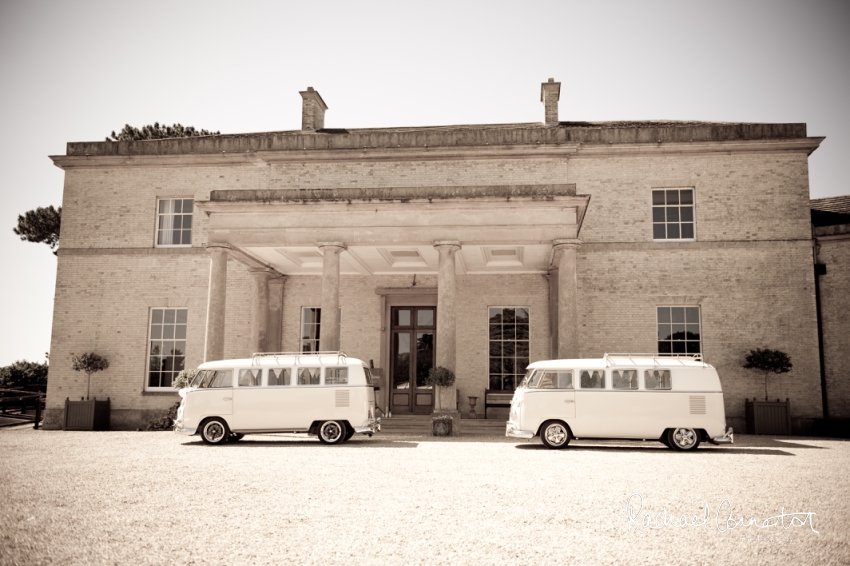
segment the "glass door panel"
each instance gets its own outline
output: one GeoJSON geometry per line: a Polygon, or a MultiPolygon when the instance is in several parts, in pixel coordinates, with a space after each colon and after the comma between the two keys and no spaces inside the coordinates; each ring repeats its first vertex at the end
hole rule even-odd
{"type": "Polygon", "coordinates": [[[396,414],[429,414],[432,410],[434,399],[432,388],[426,382],[428,374],[435,362],[434,344],[435,340],[435,307],[394,307],[391,311],[391,346],[390,381],[391,385],[390,398],[390,410],[396,414]]]}

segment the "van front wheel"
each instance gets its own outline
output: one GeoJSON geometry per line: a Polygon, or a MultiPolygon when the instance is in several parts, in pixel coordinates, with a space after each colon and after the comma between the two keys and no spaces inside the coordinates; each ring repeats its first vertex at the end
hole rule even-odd
{"type": "Polygon", "coordinates": [[[325,421],[319,426],[318,435],[320,441],[325,444],[332,445],[341,443],[345,440],[346,428],[344,424],[336,421],[325,421]]]}
{"type": "Polygon", "coordinates": [[[554,449],[559,449],[568,445],[570,440],[570,431],[563,422],[551,420],[543,424],[540,435],[542,442],[547,448],[554,449]]]}
{"type": "Polygon", "coordinates": [[[201,431],[201,437],[204,443],[211,444],[221,444],[225,443],[230,435],[227,425],[223,419],[217,418],[212,418],[205,422],[201,431]]]}
{"type": "Polygon", "coordinates": [[[695,430],[690,428],[671,428],[668,432],[667,443],[670,448],[679,451],[691,451],[696,449],[700,443],[699,433],[695,430]]]}

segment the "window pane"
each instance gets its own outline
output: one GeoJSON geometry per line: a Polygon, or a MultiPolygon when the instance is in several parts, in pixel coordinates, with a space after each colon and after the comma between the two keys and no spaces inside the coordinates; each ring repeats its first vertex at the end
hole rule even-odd
{"type": "Polygon", "coordinates": [[[490,323],[501,323],[501,308],[490,307],[488,310],[489,312],[489,319],[490,323]]]}
{"type": "Polygon", "coordinates": [[[670,307],[657,307],[658,324],[665,323],[671,323],[671,318],[670,307]]]}
{"type": "Polygon", "coordinates": [[[515,313],[516,319],[518,324],[523,323],[527,324],[529,321],[529,308],[516,308],[515,313]]]}
{"type": "Polygon", "coordinates": [[[516,330],[515,326],[511,325],[506,325],[502,327],[503,340],[514,340],[516,337],[516,330]]]}
{"type": "Polygon", "coordinates": [[[183,230],[182,233],[181,243],[184,245],[188,245],[191,244],[191,231],[187,230],[183,230]]]}
{"type": "Polygon", "coordinates": [[[406,309],[399,309],[395,311],[395,319],[393,324],[396,326],[410,326],[411,322],[411,311],[406,309]]]}
{"type": "Polygon", "coordinates": [[[672,353],[671,342],[667,341],[658,341],[658,354],[668,354],[672,353]]]}
{"type": "Polygon", "coordinates": [[[684,341],[673,341],[672,344],[673,354],[687,354],[686,349],[684,341]]]}
{"type": "Polygon", "coordinates": [[[694,231],[693,224],[689,223],[681,224],[681,239],[694,239],[694,231]]]}
{"type": "Polygon", "coordinates": [[[666,239],[666,228],[665,224],[653,224],[653,239],[666,239]]]}
{"type": "Polygon", "coordinates": [[[614,389],[638,389],[637,378],[637,372],[634,370],[614,370],[612,373],[612,385],[614,389]]]}
{"type": "Polygon", "coordinates": [[[152,323],[155,324],[161,324],[163,320],[163,314],[162,309],[152,309],[152,323]]]}
{"type": "Polygon", "coordinates": [[[572,389],[573,387],[572,372],[557,372],[557,382],[555,387],[558,389],[572,389]]]}
{"type": "Polygon", "coordinates": [[[502,374],[502,363],[500,357],[491,357],[489,362],[490,370],[491,375],[495,373],[502,374]]]}
{"type": "Polygon", "coordinates": [[[503,308],[502,317],[503,315],[503,324],[513,324],[516,322],[515,311],[513,308],[503,308]]]}
{"type": "Polygon", "coordinates": [[[652,211],[653,215],[653,222],[665,222],[665,208],[661,207],[654,207],[652,211]]]}
{"type": "Polygon", "coordinates": [[[684,205],[689,205],[693,204],[693,190],[689,189],[684,189],[680,191],[680,203],[684,205]]]}
{"type": "Polygon", "coordinates": [[[164,310],[164,323],[169,324],[173,324],[175,321],[175,311],[172,309],[168,309],[164,310]]]}
{"type": "Polygon", "coordinates": [[[152,325],[151,328],[151,339],[157,339],[157,340],[162,338],[162,326],[160,325],[152,325]]]}
{"type": "Polygon", "coordinates": [[[529,325],[525,324],[516,324],[516,340],[529,340],[529,325]]]}
{"type": "Polygon", "coordinates": [[[681,218],[682,222],[693,222],[693,207],[684,207],[684,206],[680,208],[681,218]]]}
{"type": "Polygon", "coordinates": [[[653,205],[665,205],[665,192],[662,190],[652,190],[652,201],[653,205]]]}
{"type": "Polygon", "coordinates": [[[327,368],[326,370],[325,385],[344,385],[348,383],[348,368],[327,368]]]}
{"type": "Polygon", "coordinates": [[[183,209],[182,206],[183,202],[181,199],[177,199],[172,202],[174,203],[172,212],[177,213],[182,213],[183,209]]]}
{"type": "Polygon", "coordinates": [[[178,215],[173,218],[173,222],[172,227],[174,230],[178,230],[182,229],[182,221],[183,217],[178,215]]]}
{"type": "Polygon", "coordinates": [[[261,370],[257,369],[242,369],[239,373],[238,385],[241,387],[258,387],[261,383],[261,370]]]}
{"type": "Polygon", "coordinates": [[[685,323],[685,311],[684,307],[670,307],[671,314],[673,323],[685,323]]]}
{"type": "Polygon", "coordinates": [[[150,371],[149,376],[148,387],[159,387],[161,375],[160,371],[150,371]]]}
{"type": "Polygon", "coordinates": [[[490,324],[489,327],[489,334],[490,340],[502,340],[502,329],[501,325],[490,324]]]}
{"type": "Polygon", "coordinates": [[[700,320],[699,315],[699,307],[685,307],[686,322],[691,323],[696,323],[698,324],[700,320]]]}
{"type": "Polygon", "coordinates": [[[491,357],[500,357],[502,354],[501,342],[497,341],[490,341],[489,349],[489,353],[491,357]]]}
{"type": "Polygon", "coordinates": [[[298,374],[298,385],[320,385],[320,368],[300,368],[298,374]]]}
{"type": "Polygon", "coordinates": [[[515,353],[515,342],[502,342],[502,355],[505,357],[514,357],[515,353]]]}
{"type": "Polygon", "coordinates": [[[528,341],[522,340],[523,341],[518,340],[516,343],[516,354],[518,358],[527,358],[529,355],[529,345],[528,341]]]}
{"type": "Polygon", "coordinates": [[[672,190],[666,190],[666,205],[679,205],[679,192],[677,188],[672,190]]]}
{"type": "Polygon", "coordinates": [[[188,316],[188,309],[178,309],[176,312],[176,322],[179,324],[186,324],[188,316]]]}
{"type": "Polygon", "coordinates": [[[489,384],[489,389],[494,390],[501,390],[502,386],[501,375],[490,375],[489,384]]]}
{"type": "Polygon", "coordinates": [[[183,216],[183,227],[184,231],[188,229],[191,229],[192,225],[192,221],[193,217],[191,216],[187,215],[183,216]]]}
{"type": "Polygon", "coordinates": [[[658,340],[668,340],[672,339],[672,326],[669,324],[658,324],[658,340]]]}
{"type": "Polygon", "coordinates": [[[680,228],[678,224],[667,224],[667,239],[680,239],[680,228]]]}
{"type": "Polygon", "coordinates": [[[697,341],[688,341],[686,344],[687,354],[696,354],[700,353],[700,343],[697,341]]]}
{"type": "Polygon", "coordinates": [[[183,199],[183,212],[184,214],[193,212],[193,199],[183,199]]]}
{"type": "Polygon", "coordinates": [[[665,210],[667,210],[667,222],[679,222],[679,207],[669,207],[665,210]]]}
{"type": "Polygon", "coordinates": [[[426,310],[421,309],[417,311],[417,326],[434,326],[434,311],[430,309],[426,310]]]}

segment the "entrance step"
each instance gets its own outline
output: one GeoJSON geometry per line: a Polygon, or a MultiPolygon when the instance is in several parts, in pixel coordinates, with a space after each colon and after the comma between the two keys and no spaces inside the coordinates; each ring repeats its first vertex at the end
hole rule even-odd
{"type": "MultiPolygon", "coordinates": [[[[401,415],[403,416],[383,417],[381,421],[381,432],[388,434],[411,435],[431,435],[431,415],[401,415]]],[[[505,420],[499,419],[461,419],[460,426],[462,436],[505,436],[505,420]]]]}

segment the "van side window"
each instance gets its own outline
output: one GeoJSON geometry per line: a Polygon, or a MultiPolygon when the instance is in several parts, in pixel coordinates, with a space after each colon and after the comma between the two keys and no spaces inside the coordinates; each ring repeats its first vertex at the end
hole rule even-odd
{"type": "Polygon", "coordinates": [[[268,378],[268,386],[289,386],[291,383],[291,368],[273,368],[269,369],[268,378]]]}
{"type": "Polygon", "coordinates": [[[320,376],[321,368],[315,367],[313,368],[303,367],[298,369],[298,385],[320,385],[320,376]]]}
{"type": "Polygon", "coordinates": [[[652,389],[659,390],[668,390],[672,389],[672,382],[670,370],[645,370],[645,387],[648,391],[652,389]]]}
{"type": "Polygon", "coordinates": [[[548,371],[543,373],[542,378],[541,377],[537,386],[540,389],[573,389],[573,374],[569,371],[563,372],[548,371]]]}
{"type": "Polygon", "coordinates": [[[255,387],[261,385],[261,381],[262,369],[241,369],[239,372],[238,387],[255,387]]]}
{"type": "Polygon", "coordinates": [[[605,375],[603,370],[583,370],[580,375],[581,389],[605,389],[605,375]]]}
{"type": "Polygon", "coordinates": [[[325,373],[325,385],[343,385],[348,384],[348,367],[342,368],[326,368],[325,373]]]}
{"type": "Polygon", "coordinates": [[[614,370],[612,373],[612,385],[614,389],[623,389],[634,390],[638,389],[638,375],[636,370],[614,370]]]}
{"type": "Polygon", "coordinates": [[[206,375],[200,386],[202,388],[206,387],[210,388],[233,387],[232,370],[208,370],[206,375]]]}

